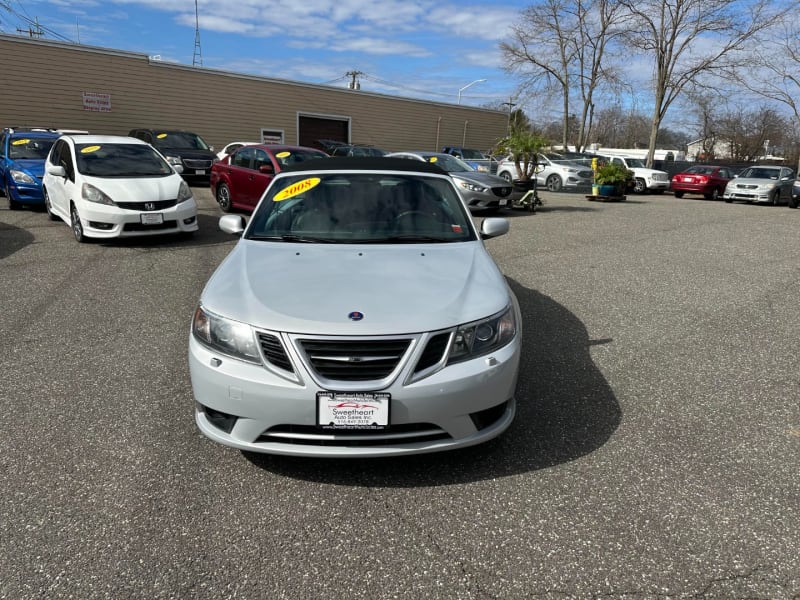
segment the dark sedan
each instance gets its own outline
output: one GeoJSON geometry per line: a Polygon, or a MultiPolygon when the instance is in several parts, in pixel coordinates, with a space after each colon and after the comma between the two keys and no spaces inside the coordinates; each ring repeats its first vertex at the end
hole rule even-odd
{"type": "Polygon", "coordinates": [[[721,198],[727,184],[735,175],[729,167],[710,165],[695,165],[682,172],[673,175],[670,188],[676,198],[681,198],[686,194],[702,195],[705,199],[716,200],[721,198]]]}

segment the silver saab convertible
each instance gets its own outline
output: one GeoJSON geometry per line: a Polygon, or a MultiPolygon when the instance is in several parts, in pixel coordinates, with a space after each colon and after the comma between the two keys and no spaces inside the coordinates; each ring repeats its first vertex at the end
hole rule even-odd
{"type": "Polygon", "coordinates": [[[240,215],[224,215],[219,222],[222,230],[242,237],[206,284],[192,322],[188,356],[199,431],[217,442],[246,451],[308,456],[386,456],[440,451],[478,444],[500,435],[512,423],[521,343],[521,319],[517,301],[482,241],[509,231],[506,218],[486,218],[477,229],[450,176],[433,164],[394,158],[330,158],[289,167],[274,178],[248,222],[240,215]]]}

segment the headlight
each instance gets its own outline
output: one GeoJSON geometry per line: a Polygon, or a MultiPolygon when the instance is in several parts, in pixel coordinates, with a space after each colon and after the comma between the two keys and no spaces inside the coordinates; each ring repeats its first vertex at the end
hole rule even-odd
{"type": "Polygon", "coordinates": [[[260,356],[256,344],[253,331],[250,326],[245,324],[222,317],[205,311],[202,306],[198,306],[195,312],[192,325],[192,333],[198,341],[209,348],[238,359],[253,363],[261,363],[260,356]]]}
{"type": "Polygon", "coordinates": [[[516,334],[516,322],[513,307],[509,306],[503,313],[483,320],[460,326],[456,332],[452,347],[448,359],[448,364],[469,360],[492,352],[508,344],[516,334]]]}
{"type": "Polygon", "coordinates": [[[17,183],[31,184],[35,183],[35,179],[28,174],[23,171],[12,169],[11,168],[10,172],[12,179],[17,183]]]}
{"type": "Polygon", "coordinates": [[[91,184],[85,183],[82,186],[82,198],[87,201],[102,204],[114,206],[115,204],[111,198],[103,192],[91,184]]]}
{"type": "Polygon", "coordinates": [[[182,180],[179,189],[177,199],[177,203],[179,204],[192,198],[192,193],[187,183],[182,180]]]}
{"type": "Polygon", "coordinates": [[[168,163],[172,165],[182,165],[181,157],[177,156],[171,156],[167,155],[165,157],[168,163]]]}
{"type": "Polygon", "coordinates": [[[461,187],[470,191],[477,192],[482,192],[487,191],[485,187],[478,184],[473,183],[463,180],[459,180],[458,183],[461,187]]]}

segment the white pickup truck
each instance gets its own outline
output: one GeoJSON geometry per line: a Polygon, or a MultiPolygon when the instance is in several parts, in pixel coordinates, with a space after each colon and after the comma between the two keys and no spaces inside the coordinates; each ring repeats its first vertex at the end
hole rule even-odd
{"type": "Polygon", "coordinates": [[[598,155],[598,158],[607,162],[619,164],[623,166],[634,173],[634,183],[633,192],[642,194],[650,192],[659,194],[669,189],[670,185],[670,178],[668,172],[646,168],[644,163],[641,159],[637,158],[620,155],[598,155]]]}

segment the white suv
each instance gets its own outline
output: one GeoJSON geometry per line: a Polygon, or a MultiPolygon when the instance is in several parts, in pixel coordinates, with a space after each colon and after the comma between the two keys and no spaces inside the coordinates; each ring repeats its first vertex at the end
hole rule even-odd
{"type": "Polygon", "coordinates": [[[619,155],[598,155],[598,159],[611,163],[619,164],[634,173],[634,181],[633,192],[642,194],[651,192],[660,194],[669,189],[670,185],[670,177],[668,172],[647,168],[642,160],[638,158],[619,155]]]}
{"type": "MultiPolygon", "coordinates": [[[[547,190],[555,192],[559,191],[563,188],[590,188],[593,181],[593,173],[590,167],[569,160],[559,154],[553,153],[541,153],[539,157],[539,165],[536,173],[537,185],[545,186],[547,190]]],[[[517,179],[516,167],[513,160],[506,158],[500,162],[498,166],[497,175],[509,181],[517,179]]]]}

